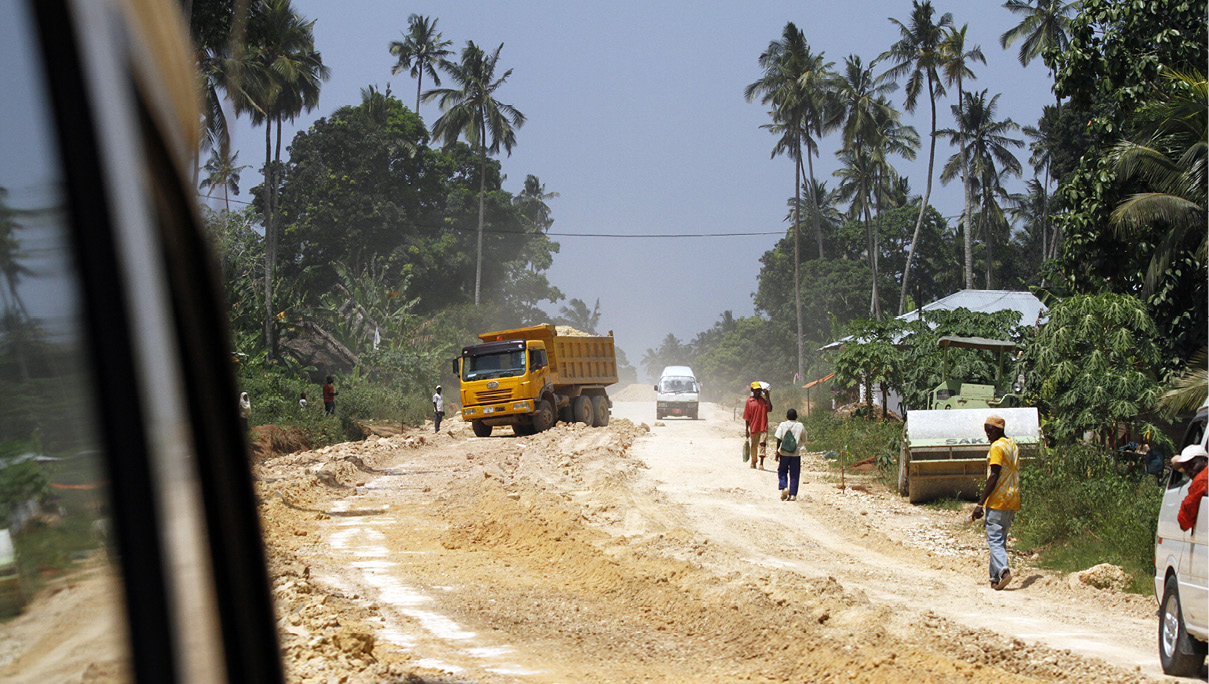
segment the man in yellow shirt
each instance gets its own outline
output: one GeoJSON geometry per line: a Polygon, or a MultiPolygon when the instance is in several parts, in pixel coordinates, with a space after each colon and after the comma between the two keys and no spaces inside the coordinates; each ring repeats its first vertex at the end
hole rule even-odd
{"type": "Polygon", "coordinates": [[[983,517],[985,507],[987,541],[990,557],[990,585],[995,590],[1001,590],[1009,584],[1011,577],[1006,549],[1006,541],[1013,518],[1020,505],[1019,454],[1017,444],[1005,435],[1005,420],[992,414],[985,419],[984,430],[991,445],[987,457],[987,481],[978,503],[971,515],[971,521],[983,517]]]}

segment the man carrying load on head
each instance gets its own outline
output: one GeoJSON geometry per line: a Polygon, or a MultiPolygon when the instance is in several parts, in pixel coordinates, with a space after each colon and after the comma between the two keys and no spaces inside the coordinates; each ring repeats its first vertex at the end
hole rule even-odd
{"type": "Polygon", "coordinates": [[[1020,505],[1019,452],[1015,441],[1005,436],[1005,422],[1002,417],[991,415],[985,419],[984,431],[991,444],[987,458],[987,481],[978,503],[971,514],[971,521],[983,517],[985,504],[985,524],[989,556],[990,586],[997,591],[1006,587],[1011,579],[1006,548],[1006,541],[1013,518],[1020,505]]]}
{"type": "Polygon", "coordinates": [[[772,408],[768,393],[757,380],[750,384],[751,395],[746,402],[743,416],[745,423],[745,435],[750,441],[750,468],[757,468],[757,459],[762,470],[765,456],[765,445],[768,426],[768,415],[772,408]]]}

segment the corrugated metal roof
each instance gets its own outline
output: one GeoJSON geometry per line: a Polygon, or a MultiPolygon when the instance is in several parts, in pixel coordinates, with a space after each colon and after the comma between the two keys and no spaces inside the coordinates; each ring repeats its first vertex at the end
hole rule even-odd
{"type": "MultiPolygon", "coordinates": [[[[965,289],[957,292],[924,306],[923,311],[952,310],[959,308],[966,308],[974,312],[992,313],[1004,310],[1013,310],[1021,312],[1021,325],[1035,325],[1044,321],[1044,315],[1048,308],[1031,292],[998,290],[981,290],[965,289]]],[[[918,315],[915,310],[897,317],[900,320],[909,320],[918,315]]]]}
{"type": "MultiPolygon", "coordinates": [[[[1036,296],[1029,292],[1021,291],[964,289],[923,306],[923,311],[951,310],[965,308],[975,312],[990,313],[1006,310],[1018,311],[1021,315],[1021,325],[1037,325],[1045,321],[1047,308],[1036,296]]],[[[848,336],[824,346],[819,350],[833,350],[841,347],[853,338],[848,336]]],[[[909,321],[919,316],[918,309],[896,317],[898,320],[909,321]]]]}

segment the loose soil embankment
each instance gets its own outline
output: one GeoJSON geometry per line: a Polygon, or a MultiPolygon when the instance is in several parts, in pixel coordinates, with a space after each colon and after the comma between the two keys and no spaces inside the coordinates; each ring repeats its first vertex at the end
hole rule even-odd
{"type": "Polygon", "coordinates": [[[465,423],[452,419],[438,436],[424,430],[272,458],[256,469],[290,681],[297,682],[658,682],[1148,682],[1155,671],[1153,642],[1153,600],[1071,584],[1065,578],[1027,568],[1027,559],[1016,559],[1021,584],[1006,592],[992,592],[981,579],[985,561],[977,531],[961,523],[964,512],[914,508],[868,484],[839,491],[820,458],[807,456],[800,501],[779,502],[773,472],[748,469],[738,461],[742,430],[728,411],[706,410],[702,421],[672,420],[652,428],[653,403],[620,403],[612,425],[596,429],[563,425],[533,437],[473,437],[465,423]]]}

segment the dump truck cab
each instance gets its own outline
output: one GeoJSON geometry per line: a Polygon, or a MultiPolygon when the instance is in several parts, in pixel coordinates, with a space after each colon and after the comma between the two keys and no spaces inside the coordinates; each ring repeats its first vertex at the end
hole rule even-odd
{"type": "Polygon", "coordinates": [[[617,382],[615,345],[611,331],[607,336],[589,335],[569,328],[544,324],[479,334],[480,343],[463,347],[461,355],[453,361],[453,371],[460,379],[461,418],[470,422],[477,437],[488,437],[496,426],[510,425],[517,435],[529,435],[551,428],[558,419],[594,426],[607,426],[611,407],[605,387],[617,382]]]}
{"type": "Polygon", "coordinates": [[[482,420],[491,425],[508,424],[511,416],[519,414],[528,415],[533,412],[535,400],[540,398],[549,384],[549,364],[544,342],[540,340],[513,339],[490,342],[463,347],[461,356],[455,363],[460,380],[460,396],[463,418],[482,420]]]}

